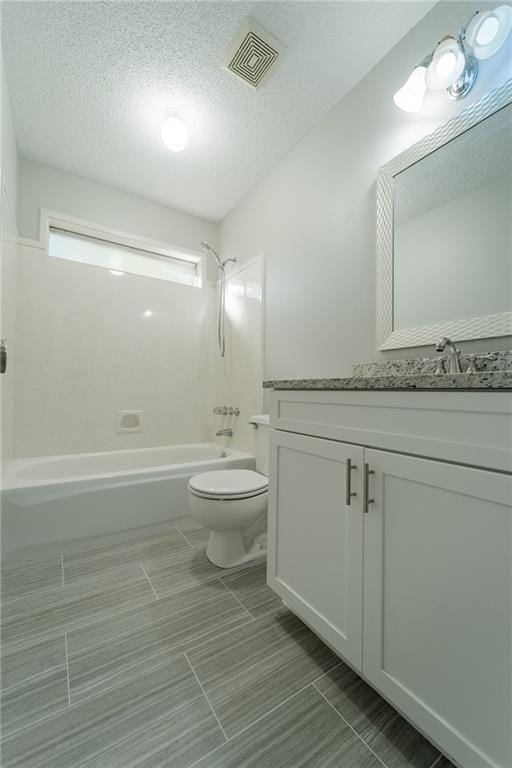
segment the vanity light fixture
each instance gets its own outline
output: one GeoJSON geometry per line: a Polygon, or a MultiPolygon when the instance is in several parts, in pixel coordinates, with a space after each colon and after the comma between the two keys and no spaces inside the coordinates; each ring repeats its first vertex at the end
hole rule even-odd
{"type": "Polygon", "coordinates": [[[416,112],[421,109],[426,90],[439,91],[445,90],[449,97],[454,100],[460,100],[470,92],[478,76],[478,61],[490,58],[503,46],[512,31],[512,6],[502,4],[493,10],[484,12],[476,12],[467,23],[460,29],[457,37],[449,35],[442,38],[431,55],[427,56],[413,71],[404,85],[394,95],[393,99],[397,107],[408,112],[416,112]]]}
{"type": "Polygon", "coordinates": [[[430,90],[441,90],[446,89],[454,84],[460,77],[464,70],[466,62],[466,57],[460,44],[453,36],[447,36],[440,41],[433,53],[432,60],[427,70],[426,77],[426,84],[430,90]]]}
{"type": "Polygon", "coordinates": [[[393,99],[396,105],[404,111],[413,113],[421,110],[427,88],[426,77],[428,62],[424,61],[416,67],[402,87],[394,94],[393,99]]]}
{"type": "Polygon", "coordinates": [[[188,132],[186,124],[180,116],[175,111],[168,111],[164,116],[161,128],[161,137],[163,142],[167,148],[174,152],[180,152],[188,145],[188,132]]]}
{"type": "Polygon", "coordinates": [[[477,11],[472,17],[462,32],[462,36],[467,45],[471,47],[473,54],[477,59],[482,60],[489,58],[499,50],[508,38],[512,28],[512,8],[508,5],[502,5],[491,11],[481,12],[477,11]]]}

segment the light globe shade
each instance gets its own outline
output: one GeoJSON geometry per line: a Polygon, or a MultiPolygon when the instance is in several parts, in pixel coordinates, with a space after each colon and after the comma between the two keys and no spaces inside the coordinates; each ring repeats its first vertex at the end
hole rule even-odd
{"type": "Polygon", "coordinates": [[[420,111],[423,105],[424,97],[427,89],[426,80],[426,72],[427,70],[425,66],[417,66],[402,87],[394,94],[393,99],[396,106],[404,111],[412,113],[420,111]]]}
{"type": "Polygon", "coordinates": [[[477,12],[471,19],[465,31],[465,37],[467,44],[471,47],[474,57],[480,60],[488,59],[498,51],[506,41],[512,29],[512,8],[508,5],[501,5],[493,10],[485,12],[477,12]]]}
{"type": "Polygon", "coordinates": [[[163,142],[167,148],[174,152],[180,152],[188,145],[188,130],[183,120],[177,115],[173,113],[165,115],[161,127],[161,137],[163,142]]]}
{"type": "Polygon", "coordinates": [[[454,84],[460,77],[464,71],[465,63],[465,56],[458,42],[452,37],[448,37],[441,41],[434,51],[432,60],[427,70],[426,77],[426,81],[427,87],[431,90],[443,90],[454,84]]]}

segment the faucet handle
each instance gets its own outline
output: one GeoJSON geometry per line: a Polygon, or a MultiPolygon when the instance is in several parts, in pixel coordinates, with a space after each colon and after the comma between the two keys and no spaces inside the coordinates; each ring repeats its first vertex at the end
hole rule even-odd
{"type": "Polygon", "coordinates": [[[466,371],[466,373],[470,374],[473,373],[477,373],[476,365],[475,364],[476,358],[476,354],[472,354],[468,355],[468,367],[466,371]]]}
{"type": "Polygon", "coordinates": [[[446,373],[445,366],[445,357],[441,355],[438,359],[438,364],[435,373],[435,375],[443,374],[446,373]]]}

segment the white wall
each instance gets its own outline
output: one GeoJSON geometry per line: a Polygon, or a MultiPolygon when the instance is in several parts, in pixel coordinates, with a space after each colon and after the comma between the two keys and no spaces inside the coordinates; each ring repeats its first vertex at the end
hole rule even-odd
{"type": "Polygon", "coordinates": [[[1,306],[0,323],[0,337],[7,338],[8,358],[7,372],[0,376],[1,440],[0,455],[4,459],[12,455],[13,405],[16,339],[15,334],[17,264],[16,206],[17,190],[17,149],[12,120],[9,97],[4,73],[2,54],[0,49],[0,96],[1,100],[0,143],[1,147],[0,172],[0,299],[1,306]]]}
{"type": "Polygon", "coordinates": [[[18,342],[15,394],[14,454],[20,457],[106,450],[203,441],[210,439],[213,380],[211,361],[213,287],[196,288],[128,274],[115,276],[105,269],[50,257],[40,248],[21,246],[20,251],[17,327],[18,342]],[[116,434],[116,416],[117,410],[143,410],[143,433],[116,434]],[[145,310],[152,310],[152,317],[144,317],[145,310]]]}
{"type": "Polygon", "coordinates": [[[233,437],[220,439],[224,444],[250,452],[254,452],[254,429],[247,421],[251,415],[262,413],[262,358],[263,326],[264,260],[263,255],[259,255],[239,268],[238,266],[228,275],[226,289],[226,357],[221,358],[215,345],[215,404],[231,406],[240,409],[240,415],[228,417],[214,416],[213,420],[215,430],[227,427],[233,428],[233,437]]]}
{"type": "MultiPolygon", "coordinates": [[[[221,247],[224,257],[250,258],[260,252],[266,253],[265,347],[264,378],[340,376],[350,374],[353,362],[382,358],[375,346],[375,238],[376,174],[380,166],[512,75],[510,46],[482,65],[480,78],[470,97],[458,103],[450,102],[444,94],[429,94],[425,111],[411,116],[395,108],[391,98],[418,60],[431,50],[444,33],[455,32],[463,21],[479,7],[479,3],[455,2],[439,4],[298,144],[258,186],[225,217],[221,224],[221,247]]],[[[469,342],[463,346],[476,350],[507,347],[507,339],[469,342]]],[[[417,350],[400,350],[384,356],[402,357],[431,352],[425,348],[417,350]]]]}
{"type": "MultiPolygon", "coordinates": [[[[200,241],[207,240],[216,248],[218,236],[218,226],[214,223],[142,198],[20,157],[19,168],[18,217],[18,231],[23,238],[38,239],[39,217],[39,208],[44,208],[101,225],[196,251],[200,249],[200,241]]],[[[208,276],[213,279],[216,273],[210,263],[208,276]]]]}

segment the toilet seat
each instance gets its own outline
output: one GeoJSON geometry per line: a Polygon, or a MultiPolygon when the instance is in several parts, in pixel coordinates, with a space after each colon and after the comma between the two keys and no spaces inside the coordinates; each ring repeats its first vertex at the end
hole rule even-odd
{"type": "Polygon", "coordinates": [[[266,493],[268,489],[268,478],[257,472],[239,469],[237,470],[225,470],[208,472],[193,476],[189,482],[189,490],[193,495],[203,498],[217,500],[235,500],[249,498],[266,493]]]}

